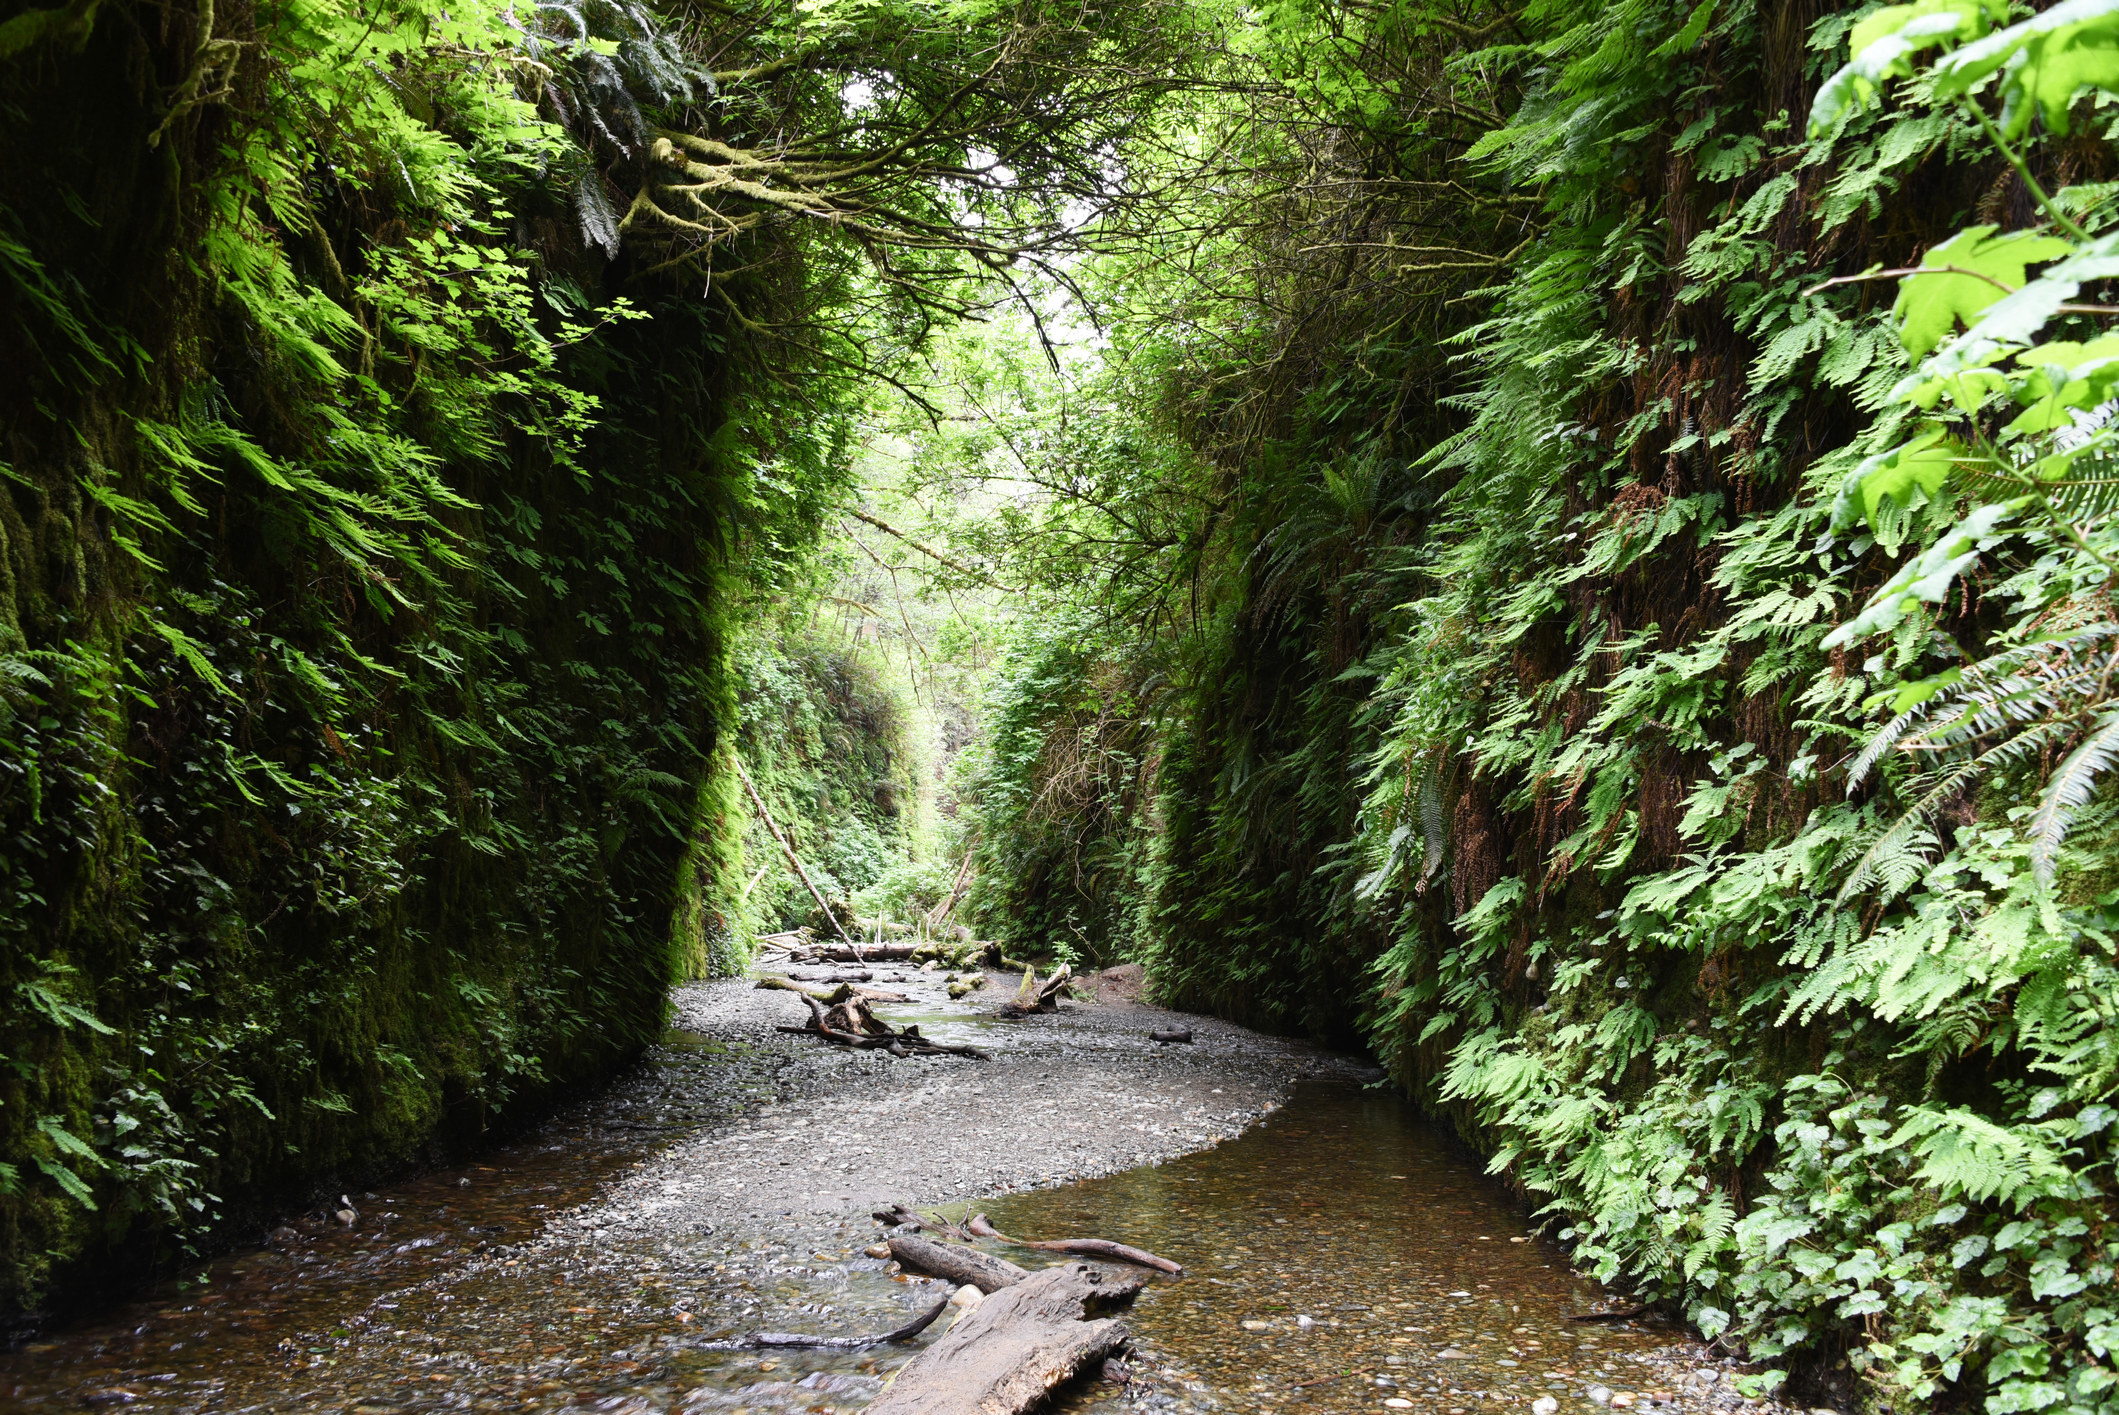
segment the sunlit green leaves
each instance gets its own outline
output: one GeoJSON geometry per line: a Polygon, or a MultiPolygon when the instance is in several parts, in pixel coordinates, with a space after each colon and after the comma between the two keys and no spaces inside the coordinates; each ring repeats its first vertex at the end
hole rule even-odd
{"type": "Polygon", "coordinates": [[[1965,97],[1987,78],[2000,74],[1998,86],[2003,99],[2002,130],[2011,138],[2023,137],[2035,115],[2042,117],[2048,130],[2059,135],[2069,132],[2071,104],[2087,88],[2119,89],[2119,0],[2065,0],[2045,11],[1957,50],[1934,65],[1935,92],[1939,98],[1965,97]]]}
{"type": "Polygon", "coordinates": [[[1922,273],[1904,278],[1894,310],[1903,343],[1910,353],[1924,356],[1951,334],[1960,320],[1970,325],[1976,317],[2024,285],[2026,266],[2070,254],[2072,247],[2063,239],[2020,231],[1994,236],[1995,226],[1972,226],[1927,252],[1922,261],[1922,273]]]}
{"type": "Polygon", "coordinates": [[[1993,22],[2007,16],[2006,0],[1918,0],[1911,4],[1887,6],[1862,19],[1850,35],[1851,60],[1827,80],[1814,99],[1809,120],[1810,135],[1818,138],[1830,132],[1847,112],[1874,103],[1886,81],[1912,74],[1914,56],[1925,50],[1982,36],[1993,22]]]}
{"type": "Polygon", "coordinates": [[[1931,428],[1898,447],[1866,458],[1845,479],[1832,509],[1833,529],[1842,531],[1852,524],[1858,511],[1873,527],[1879,525],[1881,503],[1888,497],[1902,508],[1913,506],[1915,488],[1930,498],[1939,497],[1952,469],[1967,453],[1943,428],[1931,428]]]}
{"type": "Polygon", "coordinates": [[[2003,535],[2002,527],[2024,508],[2021,500],[1983,505],[1957,523],[1948,533],[1904,565],[1878,590],[1861,613],[1826,636],[1821,645],[1827,649],[1857,642],[1864,637],[1895,628],[1916,602],[1940,603],[1957,578],[1978,562],[1981,554],[2003,535]]]}

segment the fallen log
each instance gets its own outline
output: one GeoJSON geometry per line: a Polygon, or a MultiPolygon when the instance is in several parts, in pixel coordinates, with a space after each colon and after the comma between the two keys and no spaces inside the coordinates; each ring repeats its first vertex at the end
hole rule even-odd
{"type": "Polygon", "coordinates": [[[812,1016],[807,1026],[776,1026],[776,1032],[813,1036],[830,1043],[856,1049],[881,1049],[899,1057],[918,1055],[958,1055],[984,1060],[989,1058],[987,1052],[972,1046],[937,1043],[923,1037],[916,1024],[898,1030],[873,1015],[869,1008],[870,1001],[907,1001],[901,996],[856,988],[846,983],[827,996],[779,978],[760,978],[756,987],[784,989],[802,997],[812,1016]]]}
{"type": "Polygon", "coordinates": [[[755,979],[754,988],[758,990],[779,990],[794,993],[822,1003],[834,1005],[857,999],[864,1004],[885,1003],[905,1003],[914,1000],[908,996],[869,987],[856,987],[852,983],[842,981],[839,987],[829,992],[807,987],[789,977],[766,974],[755,979]]]}
{"type": "Polygon", "coordinates": [[[864,945],[857,951],[846,945],[818,945],[805,950],[808,962],[857,962],[896,961],[909,960],[920,946],[917,942],[893,942],[864,945]]]}
{"type": "Polygon", "coordinates": [[[1150,1039],[1161,1044],[1171,1044],[1176,1043],[1189,1044],[1193,1042],[1193,1034],[1189,1028],[1174,1026],[1155,1028],[1150,1034],[1150,1039]]]}
{"type": "Polygon", "coordinates": [[[1014,1239],[996,1229],[982,1212],[970,1218],[964,1227],[973,1236],[995,1239],[1020,1247],[1132,1263],[1172,1275],[1183,1275],[1183,1265],[1132,1246],[1098,1238],[1081,1238],[1040,1241],[1014,1239]]]}
{"type": "Polygon", "coordinates": [[[1044,1241],[1017,1241],[1017,1246],[1078,1256],[1093,1257],[1136,1264],[1172,1275],[1182,1275],[1184,1270],[1181,1264],[1124,1244],[1096,1238],[1078,1238],[1044,1241]]]}
{"type": "Polygon", "coordinates": [[[947,1279],[956,1284],[970,1284],[989,1294],[1025,1281],[1030,1274],[1021,1267],[973,1248],[938,1243],[915,1235],[901,1234],[888,1239],[891,1255],[904,1266],[947,1279]]]}
{"type": "Polygon", "coordinates": [[[1652,1309],[1645,1306],[1613,1311],[1584,1313],[1569,1315],[1566,1320],[1583,1323],[1599,1323],[1629,1321],[1650,1315],[1652,1309]]]}
{"type": "Polygon", "coordinates": [[[1060,996],[1067,988],[1072,976],[1071,965],[1063,963],[1043,984],[1038,983],[1034,968],[1027,968],[1016,996],[999,1008],[999,1016],[1008,1019],[1022,1018],[1036,1012],[1052,1012],[1057,1010],[1060,996]]]}
{"type": "Polygon", "coordinates": [[[1139,1279],[1117,1278],[1083,1264],[1067,1264],[1039,1272],[968,1309],[944,1336],[901,1368],[890,1385],[868,1408],[868,1415],[1023,1415],[1047,1399],[1052,1391],[1117,1352],[1131,1336],[1123,1320],[1094,1315],[1129,1301],[1141,1288],[1139,1279]]]}
{"type": "Polygon", "coordinates": [[[820,1336],[794,1333],[758,1332],[747,1337],[726,1341],[701,1343],[701,1349],[799,1348],[856,1350],[878,1345],[906,1341],[926,1330],[950,1304],[950,1298],[944,1298],[921,1316],[891,1332],[867,1336],[820,1336]]]}

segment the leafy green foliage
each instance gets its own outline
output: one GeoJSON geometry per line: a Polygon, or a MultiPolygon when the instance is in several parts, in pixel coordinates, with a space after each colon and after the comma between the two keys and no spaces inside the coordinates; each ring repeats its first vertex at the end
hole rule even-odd
{"type": "MultiPolygon", "coordinates": [[[[1423,330],[1449,362],[1352,338],[1273,342],[1312,290],[1347,290],[1285,251],[1251,259],[1251,304],[1208,298],[1232,260],[1166,294],[1146,263],[1103,273],[1113,308],[1149,288],[1186,323],[1117,325],[1100,426],[1149,447],[1142,482],[1197,498],[1156,606],[1103,620],[1099,672],[1174,680],[1137,722],[1159,762],[1153,798],[1094,830],[1149,862],[1135,894],[1110,901],[1168,997],[1330,1037],[1350,1014],[1404,1087],[1453,1120],[1589,1264],[1768,1366],[1753,1384],[1905,1409],[1982,1400],[1990,1411],[2110,1409],[2108,1171],[2114,1101],[2112,752],[2107,347],[2110,150],[2082,134],[2107,44],[2099,7],[1929,3],[1826,14],[1804,38],[1764,7],[1606,3],[1487,15],[1427,6],[1386,42],[1342,24],[1360,61],[1334,73],[1337,133],[1414,166],[1441,115],[1491,114],[1489,126],[1418,172],[1470,233],[1486,201],[1529,193],[1511,240],[1455,242],[1492,261],[1479,286],[1383,306],[1373,325],[1423,330]],[[1392,88],[1435,61],[1462,87],[1392,88]]],[[[1099,820],[1085,812],[1024,827],[997,812],[992,858],[1099,820]]],[[[1080,680],[1024,666],[1011,681],[1047,712],[1080,680]]],[[[1299,104],[1268,87],[1244,114],[1267,131],[1299,104]]],[[[1293,34],[1323,8],[1288,7],[1262,34],[1293,34]]],[[[1313,225],[1303,238],[1353,270],[1359,257],[1313,225]]],[[[1051,738],[1029,730],[1014,759],[1038,761],[1051,738]]],[[[1412,244],[1387,224],[1348,239],[1412,244]]],[[[1084,611],[1116,602],[1093,580],[1084,611]]]]}

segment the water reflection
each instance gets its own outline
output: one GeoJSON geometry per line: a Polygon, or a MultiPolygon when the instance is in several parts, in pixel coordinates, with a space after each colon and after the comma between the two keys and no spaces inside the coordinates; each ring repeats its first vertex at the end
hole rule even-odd
{"type": "MultiPolygon", "coordinates": [[[[1155,1366],[1176,1371],[1156,1394],[1175,1404],[1229,1403],[1241,1408],[1376,1409],[1393,1397],[1432,1411],[1469,1410],[1483,1401],[1522,1411],[1546,1393],[1588,1410],[1585,1392],[1598,1385],[1647,1405],[1655,1373],[1639,1359],[1666,1341],[1634,1328],[1584,1325],[1566,1319],[1596,1308],[1602,1293],[1526,1230],[1520,1211],[1469,1159],[1397,1100],[1341,1084],[1311,1083],[1269,1121],[1219,1149],[1057,1190],[997,1198],[982,1206],[998,1228],[1018,1237],[1109,1236],[1147,1248],[1186,1265],[1186,1278],[1154,1281],[1138,1302],[1132,1325],[1155,1366]]],[[[1143,1392],[1104,1385],[1077,1392],[1064,1408],[1080,1411],[1133,1403],[1143,1392]]]]}

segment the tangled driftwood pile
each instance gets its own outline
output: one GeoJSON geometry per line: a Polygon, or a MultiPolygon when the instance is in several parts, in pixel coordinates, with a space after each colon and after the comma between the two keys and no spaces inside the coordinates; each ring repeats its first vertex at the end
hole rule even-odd
{"type": "Polygon", "coordinates": [[[778,1032],[815,1036],[831,1044],[852,1048],[885,1050],[893,1056],[934,1055],[957,1055],[988,1060],[988,1054],[976,1047],[936,1043],[922,1036],[916,1024],[898,1030],[874,1015],[869,1003],[878,996],[844,985],[827,1000],[820,1000],[815,994],[791,984],[787,987],[806,1002],[812,1017],[804,1027],[779,1026],[778,1032]]]}

